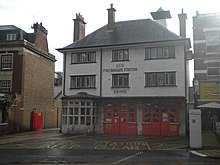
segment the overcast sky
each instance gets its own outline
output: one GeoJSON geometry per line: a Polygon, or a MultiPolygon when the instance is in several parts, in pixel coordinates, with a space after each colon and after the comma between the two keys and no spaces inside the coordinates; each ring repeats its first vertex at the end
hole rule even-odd
{"type": "Polygon", "coordinates": [[[75,18],[76,12],[82,14],[86,23],[86,35],[107,24],[107,10],[110,6],[111,2],[116,10],[115,21],[120,21],[129,20],[151,18],[150,12],[155,12],[161,7],[165,10],[170,10],[172,19],[167,20],[168,29],[177,34],[179,34],[179,24],[178,16],[183,8],[185,13],[187,13],[187,37],[192,39],[192,17],[196,15],[196,11],[202,14],[220,12],[219,4],[219,0],[144,0],[0,0],[0,25],[14,25],[28,32],[33,32],[32,25],[37,22],[42,22],[43,26],[48,30],[48,41],[50,53],[55,54],[57,61],[55,71],[62,71],[62,54],[55,50],[57,48],[61,48],[70,44],[73,42],[73,19],[75,18]]]}

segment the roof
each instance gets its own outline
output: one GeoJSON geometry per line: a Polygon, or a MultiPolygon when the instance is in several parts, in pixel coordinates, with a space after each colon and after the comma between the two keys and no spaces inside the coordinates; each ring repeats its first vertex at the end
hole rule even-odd
{"type": "Polygon", "coordinates": [[[215,102],[210,102],[212,103],[202,104],[204,105],[199,105],[198,108],[209,108],[216,109],[220,109],[220,104],[215,102]]]}
{"type": "Polygon", "coordinates": [[[54,99],[58,97],[58,94],[59,96],[62,92],[62,86],[55,86],[54,89],[54,99]]]}
{"type": "Polygon", "coordinates": [[[79,48],[92,47],[109,46],[114,45],[127,44],[142,43],[160,41],[174,40],[178,40],[183,39],[183,38],[170,31],[169,30],[158,23],[150,19],[142,19],[138,20],[134,20],[118,22],[115,23],[115,27],[113,31],[108,33],[107,29],[107,25],[106,25],[90,34],[79,40],[63,48],[57,50],[75,49],[79,48]]]}
{"type": "Polygon", "coordinates": [[[0,25],[0,30],[18,30],[21,29],[13,25],[0,25]]]}

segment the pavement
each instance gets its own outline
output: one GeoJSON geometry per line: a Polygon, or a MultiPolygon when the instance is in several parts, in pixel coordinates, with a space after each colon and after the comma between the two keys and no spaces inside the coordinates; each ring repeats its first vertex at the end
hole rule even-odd
{"type": "Polygon", "coordinates": [[[208,132],[203,132],[202,135],[202,148],[200,149],[189,149],[189,152],[198,156],[202,157],[206,157],[220,159],[220,134],[216,132],[210,131],[206,131],[208,132]]]}

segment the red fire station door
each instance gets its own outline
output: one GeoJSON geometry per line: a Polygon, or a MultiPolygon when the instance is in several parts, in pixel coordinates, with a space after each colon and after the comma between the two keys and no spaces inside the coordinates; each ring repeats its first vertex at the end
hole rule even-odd
{"type": "Polygon", "coordinates": [[[104,134],[117,134],[119,135],[136,134],[136,113],[135,106],[124,104],[120,104],[114,103],[112,104],[106,104],[104,110],[104,134]]]}
{"type": "Polygon", "coordinates": [[[143,120],[142,121],[143,135],[150,136],[179,136],[179,127],[178,110],[178,106],[175,104],[152,104],[148,104],[144,106],[142,113],[143,120]]]}

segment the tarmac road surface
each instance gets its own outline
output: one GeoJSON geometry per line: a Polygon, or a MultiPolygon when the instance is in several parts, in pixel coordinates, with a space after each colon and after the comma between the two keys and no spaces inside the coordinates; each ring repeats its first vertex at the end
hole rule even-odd
{"type": "Polygon", "coordinates": [[[0,164],[81,164],[124,164],[159,165],[186,165],[220,165],[220,159],[205,157],[200,157],[189,152],[188,144],[188,139],[183,137],[155,137],[133,136],[118,136],[96,135],[65,135],[60,133],[55,129],[39,132],[30,132],[10,135],[0,136],[0,164]]]}

